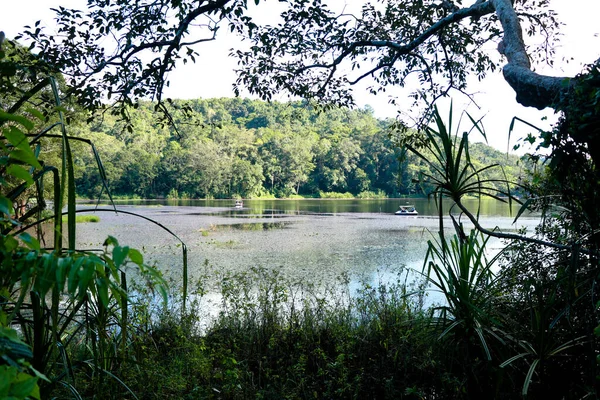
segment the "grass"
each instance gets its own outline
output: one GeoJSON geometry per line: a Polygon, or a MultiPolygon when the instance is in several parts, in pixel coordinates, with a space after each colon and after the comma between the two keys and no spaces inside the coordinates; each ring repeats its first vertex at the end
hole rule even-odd
{"type": "MultiPolygon", "coordinates": [[[[96,215],[77,215],[76,218],[76,223],[95,223],[100,222],[100,217],[96,215]]],[[[63,215],[63,222],[67,222],[67,217],[63,215]]]]}
{"type": "MultiPolygon", "coordinates": [[[[253,268],[249,271],[221,274],[197,285],[196,301],[183,316],[176,308],[161,309],[149,320],[153,321],[132,345],[137,355],[133,364],[123,364],[121,373],[139,398],[266,399],[413,399],[436,398],[459,399],[493,398],[520,399],[519,382],[511,376],[500,389],[492,384],[500,369],[488,361],[444,340],[437,340],[444,330],[435,321],[435,311],[424,306],[424,289],[422,281],[410,284],[403,269],[398,269],[396,282],[374,286],[364,283],[351,295],[348,277],[343,276],[333,283],[312,282],[304,277],[296,281],[282,276],[275,270],[253,268]],[[207,324],[205,319],[206,312],[203,295],[218,293],[218,314],[207,324]],[[471,385],[479,385],[476,393],[471,385]]],[[[117,388],[106,387],[105,396],[118,396],[117,388]]]]}
{"type": "MultiPolygon", "coordinates": [[[[141,321],[135,328],[135,339],[130,342],[131,359],[121,364],[120,375],[137,398],[228,399],[478,399],[486,398],[521,399],[522,376],[517,368],[501,367],[502,358],[487,360],[483,355],[478,335],[471,336],[466,346],[461,346],[456,339],[457,330],[448,331],[446,326],[441,325],[435,309],[424,306],[424,282],[410,283],[404,270],[398,268],[396,281],[375,286],[362,282],[351,294],[348,277],[344,276],[333,282],[312,282],[305,277],[285,278],[276,270],[253,268],[242,272],[223,272],[199,282],[184,315],[176,303],[166,307],[154,307],[150,313],[139,313],[144,296],[137,296],[138,303],[132,305],[141,321]],[[218,301],[209,303],[216,293],[218,301]]],[[[102,387],[103,398],[122,398],[123,388],[108,380],[102,387]]],[[[93,385],[90,376],[82,374],[76,377],[81,385],[93,385]]],[[[538,392],[538,398],[557,398],[538,392]]],[[[155,304],[149,291],[147,304],[155,304]]],[[[82,394],[93,395],[83,387],[82,394]]],[[[557,370],[558,375],[565,373],[563,368],[557,370]]]]}
{"type": "MultiPolygon", "coordinates": [[[[290,398],[418,398],[435,392],[444,384],[444,367],[431,361],[432,354],[444,348],[430,338],[428,316],[422,306],[423,294],[416,285],[397,283],[377,288],[364,284],[356,297],[349,296],[347,276],[328,284],[307,282],[304,277],[294,281],[280,276],[278,272],[259,268],[237,273],[224,273],[211,283],[199,285],[197,298],[202,298],[202,294],[217,290],[221,298],[219,315],[203,330],[198,329],[204,310],[200,302],[191,307],[184,317],[176,310],[160,310],[152,325],[134,346],[141,356],[134,364],[123,366],[122,375],[127,376],[138,398],[290,398]],[[406,397],[407,387],[416,395],[406,397]],[[417,295],[409,297],[409,291],[417,291],[417,295]]],[[[106,396],[115,389],[107,388],[106,396]]]]}
{"type": "Polygon", "coordinates": [[[320,191],[319,194],[319,198],[330,199],[350,199],[355,198],[353,197],[355,196],[348,192],[344,193],[334,192],[324,192],[320,191]]]}
{"type": "Polygon", "coordinates": [[[233,240],[224,241],[221,241],[212,240],[208,243],[214,245],[218,248],[232,248],[234,247],[239,243],[233,240]]]}

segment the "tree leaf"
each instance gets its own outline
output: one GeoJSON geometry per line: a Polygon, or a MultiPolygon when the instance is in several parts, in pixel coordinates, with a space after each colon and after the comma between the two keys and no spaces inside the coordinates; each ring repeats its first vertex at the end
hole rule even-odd
{"type": "Polygon", "coordinates": [[[1,110],[0,111],[0,122],[9,121],[17,122],[23,126],[28,130],[30,130],[34,128],[34,124],[29,120],[25,117],[13,114],[7,113],[1,110]]]}
{"type": "Polygon", "coordinates": [[[29,248],[38,252],[41,251],[41,247],[39,242],[36,238],[32,237],[29,233],[25,232],[19,235],[19,239],[21,239],[29,248]]]}
{"type": "Polygon", "coordinates": [[[26,182],[28,186],[32,185],[34,183],[31,174],[26,169],[19,165],[13,164],[12,164],[7,167],[6,172],[14,177],[22,180],[26,182]]]}
{"type": "Polygon", "coordinates": [[[129,250],[129,254],[128,254],[131,261],[138,265],[144,264],[143,263],[143,255],[136,249],[132,249],[134,248],[130,249],[129,250]]]}
{"type": "Polygon", "coordinates": [[[32,166],[37,169],[41,169],[41,166],[38,161],[31,149],[25,150],[18,148],[10,152],[10,159],[17,160],[32,166]]]}
{"type": "Polygon", "coordinates": [[[123,263],[127,257],[129,253],[129,247],[127,246],[122,247],[120,246],[115,246],[113,249],[113,257],[112,257],[116,267],[119,268],[123,263]]]}
{"type": "Polygon", "coordinates": [[[5,215],[10,216],[13,212],[13,205],[11,201],[7,198],[3,196],[0,196],[0,212],[4,213],[5,215]]]}

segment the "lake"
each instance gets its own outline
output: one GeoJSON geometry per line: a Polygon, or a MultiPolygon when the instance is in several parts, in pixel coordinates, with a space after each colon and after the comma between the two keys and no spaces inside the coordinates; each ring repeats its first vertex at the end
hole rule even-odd
{"type": "MultiPolygon", "coordinates": [[[[244,209],[234,209],[234,200],[168,200],[119,202],[116,206],[122,210],[135,213],[158,222],[173,231],[189,248],[189,273],[191,282],[198,280],[209,282],[225,274],[251,270],[253,266],[273,270],[294,281],[324,284],[336,281],[340,275],[348,274],[351,291],[363,281],[374,285],[394,279],[401,266],[420,272],[427,248],[427,242],[439,226],[435,204],[424,199],[330,200],[244,200],[244,209]],[[415,205],[420,215],[416,217],[397,216],[393,213],[406,202],[415,205]]],[[[115,236],[122,245],[128,245],[143,251],[148,262],[155,263],[175,282],[180,282],[182,273],[181,248],[176,239],[155,225],[143,219],[130,215],[108,212],[109,206],[100,206],[100,223],[79,224],[77,235],[79,248],[100,248],[107,235],[115,236]]],[[[491,199],[481,201],[480,215],[482,226],[510,231],[525,226],[531,231],[538,219],[531,217],[521,218],[515,226],[508,205],[491,199]]],[[[499,240],[491,240],[488,248],[491,253],[497,252],[503,245],[499,240]]],[[[466,205],[476,212],[477,200],[469,200],[466,205]]],[[[447,233],[452,234],[450,218],[445,218],[447,233]]],[[[90,204],[80,204],[78,209],[90,209],[90,204]]],[[[464,217],[465,227],[471,225],[464,217]]]]}
{"type": "MultiPolygon", "coordinates": [[[[233,209],[235,202],[229,199],[223,200],[183,200],[173,199],[151,200],[134,200],[118,201],[117,204],[146,206],[159,205],[178,207],[201,207],[222,208],[222,213],[228,213],[232,218],[243,214],[266,215],[273,213],[295,214],[302,213],[326,213],[330,214],[343,213],[376,213],[393,214],[400,205],[410,204],[415,206],[422,216],[437,216],[437,209],[434,201],[423,198],[403,199],[387,199],[298,199],[288,200],[274,199],[244,200],[244,210],[233,209]]],[[[485,198],[480,201],[476,199],[465,199],[464,204],[471,210],[475,212],[480,206],[480,215],[490,217],[508,217],[517,213],[519,205],[514,203],[512,205],[489,198],[485,198]]],[[[454,203],[446,199],[443,204],[445,211],[454,203]]]]}

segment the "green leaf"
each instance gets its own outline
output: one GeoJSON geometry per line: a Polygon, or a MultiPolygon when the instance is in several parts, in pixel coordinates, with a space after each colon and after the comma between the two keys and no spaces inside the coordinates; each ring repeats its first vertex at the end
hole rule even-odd
{"type": "Polygon", "coordinates": [[[13,236],[6,236],[4,239],[4,248],[6,252],[10,252],[14,250],[18,247],[19,243],[13,236]]]}
{"type": "Polygon", "coordinates": [[[522,391],[522,396],[527,396],[529,386],[532,380],[533,374],[540,360],[538,359],[537,359],[532,362],[525,379],[522,391]]]}
{"type": "Polygon", "coordinates": [[[3,196],[0,196],[0,211],[8,216],[10,216],[13,212],[13,205],[11,201],[7,198],[3,196]]]}
{"type": "Polygon", "coordinates": [[[32,394],[37,383],[37,378],[25,373],[19,373],[13,383],[10,389],[9,394],[18,398],[25,398],[32,394]]]}
{"type": "Polygon", "coordinates": [[[71,270],[69,271],[68,284],[67,290],[69,294],[74,295],[77,287],[79,274],[78,273],[82,265],[84,260],[83,258],[80,258],[75,261],[71,267],[71,270]]]}
{"type": "Polygon", "coordinates": [[[11,384],[15,379],[18,371],[16,367],[12,367],[5,365],[0,365],[0,398],[4,399],[8,397],[9,391],[11,384]]]}
{"type": "Polygon", "coordinates": [[[78,296],[82,296],[87,293],[88,289],[92,290],[94,288],[89,286],[95,272],[95,268],[88,263],[84,263],[82,268],[79,269],[78,274],[79,279],[78,286],[78,296]]]}
{"type": "Polygon", "coordinates": [[[14,149],[10,154],[10,158],[14,160],[20,161],[36,168],[37,169],[41,169],[41,166],[38,161],[33,152],[30,148],[28,150],[24,150],[19,148],[20,149],[14,149]]]}
{"type": "Polygon", "coordinates": [[[121,247],[116,245],[113,249],[113,260],[117,268],[121,266],[127,257],[129,253],[129,247],[127,246],[121,247]]]}
{"type": "Polygon", "coordinates": [[[16,178],[23,180],[27,183],[28,186],[33,184],[34,183],[31,175],[28,171],[28,170],[19,165],[13,164],[12,164],[7,167],[6,172],[16,178]]]}
{"type": "Polygon", "coordinates": [[[108,290],[108,286],[105,278],[97,278],[96,280],[96,284],[98,291],[98,295],[101,301],[104,306],[108,306],[109,302],[108,290]]]}
{"type": "Polygon", "coordinates": [[[523,203],[518,212],[513,222],[513,224],[516,223],[520,216],[527,210],[529,206],[532,202],[532,199],[530,198],[523,203]]]}
{"type": "Polygon", "coordinates": [[[21,234],[20,233],[19,238],[31,249],[37,251],[41,251],[41,247],[39,241],[28,233],[25,232],[21,234]]]}
{"type": "Polygon", "coordinates": [[[70,263],[70,259],[69,258],[67,262],[67,259],[62,258],[58,260],[58,261],[56,269],[56,281],[58,289],[62,291],[64,287],[66,280],[66,273],[68,266],[70,263]]]}
{"type": "Polygon", "coordinates": [[[46,120],[45,119],[44,115],[38,110],[33,108],[27,108],[26,111],[31,114],[39,120],[42,121],[46,120]]]}
{"type": "Polygon", "coordinates": [[[0,326],[0,337],[3,337],[8,339],[11,341],[24,344],[19,338],[18,335],[17,331],[11,328],[5,327],[0,326]]]}
{"type": "Polygon", "coordinates": [[[9,121],[13,121],[18,123],[25,127],[28,131],[34,128],[34,124],[26,118],[22,116],[7,113],[1,110],[0,111],[0,122],[9,121]]]}
{"type": "Polygon", "coordinates": [[[137,249],[133,249],[133,248],[129,250],[129,257],[131,260],[133,262],[138,265],[144,264],[143,263],[143,256],[137,249]]]}
{"type": "Polygon", "coordinates": [[[108,236],[106,240],[104,241],[103,246],[108,246],[112,245],[117,246],[119,245],[118,241],[116,238],[112,236],[108,236]]]}
{"type": "Polygon", "coordinates": [[[29,145],[27,139],[25,135],[21,130],[14,126],[12,126],[3,130],[3,134],[11,145],[16,148],[26,149],[29,145]]]}

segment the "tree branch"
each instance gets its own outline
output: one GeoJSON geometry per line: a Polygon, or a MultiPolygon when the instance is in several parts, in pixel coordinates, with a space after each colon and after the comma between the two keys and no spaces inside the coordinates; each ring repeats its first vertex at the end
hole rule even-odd
{"type": "Polygon", "coordinates": [[[412,41],[407,44],[403,45],[397,42],[388,40],[372,40],[358,41],[351,43],[331,64],[314,64],[306,66],[297,70],[296,73],[301,73],[309,69],[316,68],[332,68],[340,64],[347,57],[357,49],[363,47],[388,48],[396,52],[397,56],[406,55],[410,53],[444,28],[464,19],[470,17],[479,17],[493,13],[494,9],[489,1],[482,2],[478,1],[470,7],[461,9],[441,19],[432,25],[412,41]]]}
{"type": "MultiPolygon", "coordinates": [[[[536,244],[541,246],[553,248],[561,250],[572,250],[575,246],[580,247],[575,244],[573,245],[566,245],[558,243],[550,242],[522,235],[494,231],[487,229],[480,225],[476,217],[459,201],[455,201],[458,206],[461,210],[469,219],[476,229],[482,233],[490,236],[502,239],[516,240],[528,243],[536,244]]],[[[596,254],[596,252],[580,248],[579,251],[583,254],[596,254]]]]}
{"type": "Polygon", "coordinates": [[[557,107],[567,95],[571,87],[570,78],[544,76],[531,71],[531,66],[522,36],[522,29],[518,17],[511,0],[490,0],[495,10],[504,32],[502,41],[497,50],[506,57],[508,62],[503,69],[504,78],[515,91],[517,96],[517,102],[525,106],[529,106],[541,109],[548,107],[557,107]]]}

